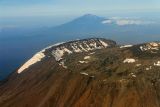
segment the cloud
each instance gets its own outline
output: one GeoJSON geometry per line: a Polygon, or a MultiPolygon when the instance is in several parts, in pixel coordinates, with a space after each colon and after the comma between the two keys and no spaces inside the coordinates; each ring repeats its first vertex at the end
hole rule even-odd
{"type": "Polygon", "coordinates": [[[112,22],[112,20],[108,19],[110,20],[105,20],[101,22],[104,24],[111,24],[112,22]]]}
{"type": "Polygon", "coordinates": [[[116,24],[121,26],[126,25],[140,25],[145,23],[145,22],[138,20],[126,19],[122,19],[120,20],[116,20],[116,24]]]}
{"type": "Polygon", "coordinates": [[[152,24],[155,22],[151,21],[147,21],[135,18],[131,19],[133,18],[125,18],[113,17],[113,18],[102,21],[103,24],[115,24],[120,26],[131,25],[139,25],[152,24]]]}

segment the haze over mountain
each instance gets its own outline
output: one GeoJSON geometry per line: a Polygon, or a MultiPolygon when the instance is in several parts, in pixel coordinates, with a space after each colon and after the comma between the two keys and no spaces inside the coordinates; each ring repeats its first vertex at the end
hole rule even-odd
{"type": "Polygon", "coordinates": [[[156,39],[160,39],[159,36],[160,33],[159,30],[160,23],[156,21],[142,19],[136,18],[123,18],[117,17],[109,18],[101,17],[94,15],[90,14],[86,14],[86,15],[79,17],[78,18],[74,20],[56,27],[48,28],[42,32],[39,32],[39,35],[58,35],[63,37],[64,38],[71,37],[75,38],[80,37],[89,37],[94,36],[92,37],[99,35],[103,37],[107,37],[108,38],[113,39],[120,43],[126,43],[126,41],[131,43],[135,43],[156,40],[156,39]]]}
{"type": "Polygon", "coordinates": [[[54,27],[33,28],[30,28],[26,30],[23,28],[14,28],[14,26],[12,30],[12,27],[5,30],[4,28],[0,33],[2,35],[1,38],[9,37],[12,36],[12,37],[16,36],[49,36],[50,38],[54,38],[58,35],[59,36],[61,36],[65,38],[65,41],[67,37],[71,37],[71,36],[75,38],[79,37],[83,37],[90,36],[88,37],[99,35],[107,37],[112,39],[116,39],[118,42],[123,43],[127,41],[125,40],[128,40],[133,43],[138,42],[142,42],[147,41],[150,39],[157,39],[156,37],[160,34],[159,29],[160,23],[156,20],[150,20],[138,18],[112,17],[104,18],[106,17],[101,17],[94,15],[90,14],[86,14],[73,20],[58,26],[54,27]],[[145,39],[140,38],[143,36],[147,36],[146,37],[145,39]],[[137,40],[133,38],[138,38],[138,40],[137,40]],[[134,36],[133,34],[134,31],[134,36]]]}

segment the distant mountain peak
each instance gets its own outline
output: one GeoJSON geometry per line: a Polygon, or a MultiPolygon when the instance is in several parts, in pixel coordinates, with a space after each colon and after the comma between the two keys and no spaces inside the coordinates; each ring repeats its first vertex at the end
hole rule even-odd
{"type": "Polygon", "coordinates": [[[86,14],[81,17],[95,17],[99,18],[99,16],[92,14],[86,14]]]}
{"type": "Polygon", "coordinates": [[[97,16],[97,15],[90,14],[86,14],[84,15],[79,17],[72,21],[79,21],[83,22],[90,21],[100,22],[104,20],[105,20],[105,18],[97,16]]]}
{"type": "Polygon", "coordinates": [[[82,16],[78,18],[91,18],[94,19],[92,18],[99,19],[104,19],[106,18],[102,17],[92,14],[85,14],[82,16]]]}

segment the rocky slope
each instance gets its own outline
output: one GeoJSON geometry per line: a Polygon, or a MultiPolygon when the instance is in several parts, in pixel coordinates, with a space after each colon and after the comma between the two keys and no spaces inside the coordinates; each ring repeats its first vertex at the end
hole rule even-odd
{"type": "Polygon", "coordinates": [[[71,41],[70,42],[57,44],[46,48],[36,54],[29,60],[19,68],[4,81],[0,86],[0,103],[1,107],[160,107],[160,42],[154,42],[136,45],[132,46],[132,45],[119,46],[113,41],[100,38],[92,38],[90,39],[71,41]]]}

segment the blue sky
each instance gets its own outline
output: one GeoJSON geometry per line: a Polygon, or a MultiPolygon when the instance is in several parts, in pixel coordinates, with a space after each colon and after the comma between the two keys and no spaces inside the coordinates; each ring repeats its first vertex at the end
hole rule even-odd
{"type": "Polygon", "coordinates": [[[50,20],[48,18],[52,19],[52,22],[55,23],[59,24],[60,22],[62,23],[68,20],[68,21],[76,17],[80,16],[84,14],[89,14],[87,13],[95,14],[101,16],[108,16],[106,17],[114,16],[118,17],[119,16],[125,16],[130,17],[128,16],[133,16],[138,17],[136,16],[153,17],[157,17],[160,12],[160,0],[0,0],[0,26],[5,25],[9,25],[21,23],[25,23],[30,24],[34,22],[37,23],[43,23],[41,22],[48,19],[48,23],[46,22],[42,22],[46,24],[50,24],[50,20]]]}
{"type": "Polygon", "coordinates": [[[132,12],[137,12],[142,11],[140,12],[154,11],[158,11],[160,10],[159,6],[160,4],[160,0],[0,0],[0,15],[1,17],[20,16],[34,16],[57,15],[64,15],[69,14],[67,15],[74,14],[80,14],[92,12],[93,13],[105,14],[105,12],[112,12],[116,13],[127,12],[131,11],[132,12]]]}

